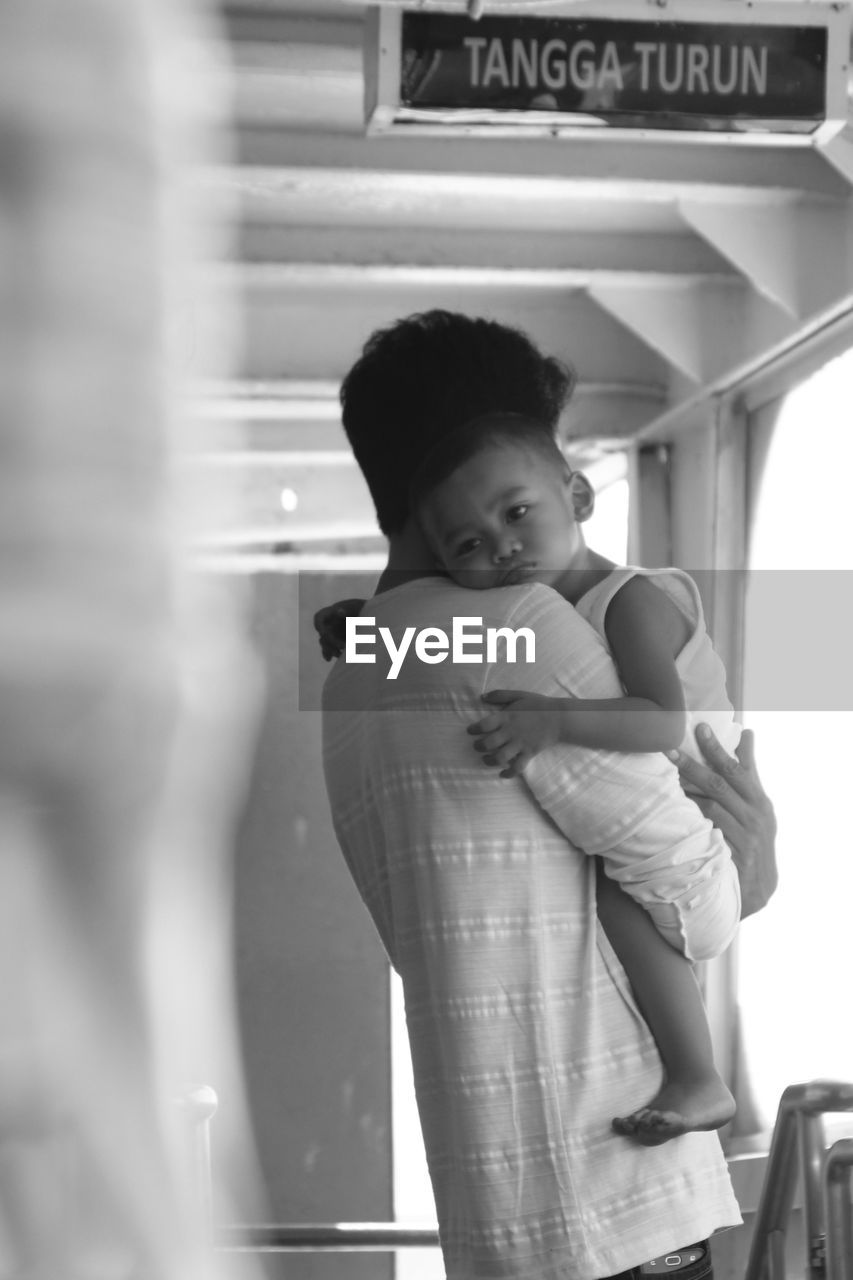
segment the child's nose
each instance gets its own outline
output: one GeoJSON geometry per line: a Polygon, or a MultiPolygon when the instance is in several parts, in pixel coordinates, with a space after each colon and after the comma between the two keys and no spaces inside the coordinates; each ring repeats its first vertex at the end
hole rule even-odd
{"type": "Polygon", "coordinates": [[[505,535],[496,542],[493,553],[493,559],[494,563],[499,564],[517,555],[521,550],[521,542],[519,536],[514,534],[512,535],[505,535]]]}

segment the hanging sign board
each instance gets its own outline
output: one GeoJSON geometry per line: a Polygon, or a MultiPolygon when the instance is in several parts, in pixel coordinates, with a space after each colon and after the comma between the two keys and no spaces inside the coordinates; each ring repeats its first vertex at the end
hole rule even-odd
{"type": "Polygon", "coordinates": [[[759,140],[815,141],[837,132],[845,121],[851,12],[844,4],[758,4],[729,0],[710,5],[699,0],[672,0],[664,5],[572,6],[565,11],[518,15],[486,15],[475,21],[463,13],[441,13],[381,8],[371,16],[373,49],[368,51],[368,125],[371,132],[393,131],[490,134],[521,131],[555,134],[600,128],[621,131],[666,131],[759,140]]]}

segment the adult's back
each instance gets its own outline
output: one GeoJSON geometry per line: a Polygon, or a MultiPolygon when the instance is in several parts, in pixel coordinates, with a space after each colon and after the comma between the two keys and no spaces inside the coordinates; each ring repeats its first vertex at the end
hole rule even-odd
{"type": "Polygon", "coordinates": [[[739,905],[735,874],[723,842],[680,791],[675,772],[661,757],[628,757],[557,747],[533,761],[523,779],[502,780],[478,759],[465,729],[482,714],[481,694],[489,688],[512,687],[604,697],[618,693],[617,677],[604,645],[567,604],[541,585],[467,594],[437,578],[423,578],[375,597],[362,611],[399,638],[405,627],[451,629],[454,616],[482,617],[482,627],[528,627],[535,636],[536,662],[425,663],[410,654],[393,681],[380,643],[374,665],[338,662],[324,690],[324,760],[333,816],[343,855],[403,984],[418,1101],[449,1280],[478,1276],[596,1280],[740,1220],[715,1134],[692,1134],[652,1150],[612,1133],[611,1118],[639,1106],[661,1086],[658,1053],[596,917],[593,851],[608,855],[611,872],[660,913],[662,923],[698,955],[723,949],[735,928],[739,905]],[[671,859],[677,863],[699,882],[691,896],[683,893],[671,859]],[[568,842],[570,830],[585,851],[568,842]]]}

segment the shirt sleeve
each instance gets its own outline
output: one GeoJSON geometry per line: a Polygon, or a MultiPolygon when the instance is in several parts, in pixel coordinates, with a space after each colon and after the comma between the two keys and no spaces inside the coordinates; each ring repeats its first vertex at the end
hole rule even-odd
{"type": "MultiPolygon", "coordinates": [[[[630,754],[595,750],[573,745],[558,745],[537,755],[522,775],[536,800],[575,847],[590,855],[602,856],[607,874],[647,910],[661,935],[691,961],[718,956],[733,940],[741,915],[739,879],[724,839],[682,790],[676,768],[660,753],[630,754]]],[[[602,698],[622,696],[617,672],[604,642],[568,603],[547,587],[526,591],[506,625],[529,628],[535,637],[535,660],[522,666],[503,656],[485,670],[485,688],[520,688],[555,696],[602,698]]]]}

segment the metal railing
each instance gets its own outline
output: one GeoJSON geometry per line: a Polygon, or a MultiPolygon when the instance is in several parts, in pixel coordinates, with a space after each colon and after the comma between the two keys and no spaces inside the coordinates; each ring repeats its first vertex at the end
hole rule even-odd
{"type": "Polygon", "coordinates": [[[331,1224],[266,1224],[225,1227],[216,1231],[214,1239],[216,1249],[231,1252],[252,1252],[279,1253],[305,1250],[330,1252],[385,1252],[412,1247],[439,1247],[438,1229],[399,1223],[378,1223],[360,1222],[331,1224]]]}
{"type": "Polygon", "coordinates": [[[836,1142],[827,1153],[824,1172],[824,1183],[827,1211],[827,1239],[826,1250],[827,1272],[829,1280],[853,1280],[853,1211],[851,1207],[851,1193],[853,1189],[853,1139],[845,1138],[836,1142]]]}
{"type": "Polygon", "coordinates": [[[218,1101],[215,1091],[207,1085],[192,1086],[173,1100],[185,1115],[186,1120],[192,1182],[196,1195],[197,1207],[203,1229],[209,1236],[213,1226],[210,1122],[217,1109],[218,1101]]]}
{"type": "MultiPolygon", "coordinates": [[[[823,1117],[826,1113],[853,1112],[853,1084],[830,1081],[817,1081],[789,1086],[781,1097],[768,1160],[767,1171],[758,1207],[745,1280],[785,1280],[785,1253],[786,1235],[799,1177],[802,1181],[807,1247],[807,1280],[853,1280],[853,1138],[842,1138],[826,1151],[823,1117]]],[[[399,1223],[355,1223],[261,1224],[219,1227],[211,1231],[215,1249],[227,1252],[278,1253],[299,1251],[384,1252],[413,1247],[439,1247],[437,1228],[399,1223]]],[[[211,1089],[199,1088],[182,1099],[190,1117],[200,1205],[210,1223],[211,1183],[209,1123],[216,1108],[216,1096],[211,1089]]]]}
{"type": "Polygon", "coordinates": [[[781,1097],[768,1160],[767,1171],[756,1218],[745,1280],[785,1280],[785,1253],[786,1235],[798,1181],[802,1178],[807,1257],[806,1273],[808,1280],[853,1280],[853,1257],[851,1251],[850,1173],[853,1166],[853,1141],[844,1138],[826,1153],[823,1117],[825,1113],[853,1111],[853,1084],[821,1080],[789,1086],[781,1097]]]}
{"type": "Polygon", "coordinates": [[[212,1183],[210,1123],[218,1104],[216,1093],[209,1086],[195,1086],[174,1100],[185,1114],[197,1203],[204,1226],[218,1252],[280,1253],[304,1250],[317,1251],[352,1252],[360,1251],[383,1252],[412,1247],[439,1247],[438,1229],[433,1226],[367,1222],[349,1223],[260,1224],[214,1227],[212,1219],[212,1183]]]}

